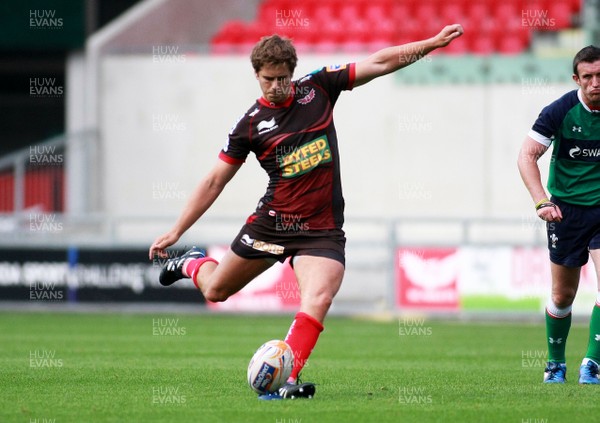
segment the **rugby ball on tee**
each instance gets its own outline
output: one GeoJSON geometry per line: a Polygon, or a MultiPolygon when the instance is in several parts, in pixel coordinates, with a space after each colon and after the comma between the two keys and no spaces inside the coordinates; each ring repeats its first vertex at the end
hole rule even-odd
{"type": "Polygon", "coordinates": [[[287,343],[281,340],[272,340],[263,344],[255,353],[250,361],[247,371],[247,378],[249,386],[257,393],[262,394],[276,392],[279,388],[285,384],[292,371],[294,358],[293,351],[287,343]]]}

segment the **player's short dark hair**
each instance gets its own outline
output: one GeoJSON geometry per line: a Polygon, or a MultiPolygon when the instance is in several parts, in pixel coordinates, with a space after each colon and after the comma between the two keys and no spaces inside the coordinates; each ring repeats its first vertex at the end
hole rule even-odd
{"type": "Polygon", "coordinates": [[[257,74],[263,66],[267,64],[287,64],[288,67],[291,73],[293,73],[297,64],[297,56],[295,48],[290,39],[281,37],[275,33],[275,35],[262,37],[260,41],[254,47],[250,56],[252,65],[257,74]]]}
{"type": "Polygon", "coordinates": [[[590,46],[585,47],[578,52],[575,56],[573,62],[573,73],[578,76],[578,66],[580,62],[588,63],[592,63],[596,61],[600,60],[600,48],[593,45],[588,45],[590,46]]]}

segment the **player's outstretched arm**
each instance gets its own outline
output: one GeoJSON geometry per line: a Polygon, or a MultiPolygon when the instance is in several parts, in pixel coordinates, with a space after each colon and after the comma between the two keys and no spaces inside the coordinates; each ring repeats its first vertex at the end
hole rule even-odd
{"type": "Polygon", "coordinates": [[[173,228],[168,232],[158,237],[151,246],[149,250],[149,257],[151,261],[157,254],[162,257],[166,256],[165,249],[176,243],[183,234],[187,230],[205,213],[218,197],[227,183],[231,180],[241,165],[232,165],[220,160],[215,166],[200,182],[192,194],[173,228]]]}
{"type": "Polygon", "coordinates": [[[388,47],[378,51],[356,64],[356,78],[354,86],[355,87],[365,84],[373,79],[396,71],[415,62],[435,49],[445,47],[456,38],[463,34],[463,27],[459,24],[453,24],[445,27],[435,36],[426,40],[418,41],[398,46],[388,47]]]}
{"type": "MultiPolygon", "coordinates": [[[[522,179],[536,206],[545,202],[549,202],[546,192],[542,184],[540,170],[538,164],[538,160],[549,148],[528,136],[524,139],[517,161],[518,168],[522,179]]],[[[556,205],[553,207],[548,207],[540,208],[537,212],[538,216],[546,221],[559,221],[563,218],[560,208],[556,205]]]]}

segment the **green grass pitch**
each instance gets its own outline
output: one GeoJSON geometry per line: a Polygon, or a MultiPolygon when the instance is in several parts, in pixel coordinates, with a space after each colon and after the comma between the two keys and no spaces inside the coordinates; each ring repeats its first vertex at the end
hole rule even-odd
{"type": "Polygon", "coordinates": [[[318,345],[303,372],[304,379],[317,383],[317,394],[313,400],[259,401],[246,384],[246,366],[255,349],[264,341],[284,337],[292,317],[243,316],[208,314],[180,315],[134,314],[18,313],[0,313],[0,422],[259,422],[282,423],[336,422],[592,422],[597,418],[600,387],[577,385],[577,371],[587,343],[587,326],[573,325],[567,348],[568,384],[560,386],[543,385],[541,381],[546,354],[543,326],[538,324],[447,322],[409,318],[380,322],[330,316],[318,345]]]}

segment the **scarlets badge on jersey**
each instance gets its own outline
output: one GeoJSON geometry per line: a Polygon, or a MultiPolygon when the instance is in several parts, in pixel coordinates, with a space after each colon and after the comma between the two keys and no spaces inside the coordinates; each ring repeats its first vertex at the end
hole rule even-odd
{"type": "Polygon", "coordinates": [[[327,66],[326,71],[329,72],[336,72],[341,70],[346,69],[347,65],[345,64],[341,65],[331,65],[327,66]]]}

